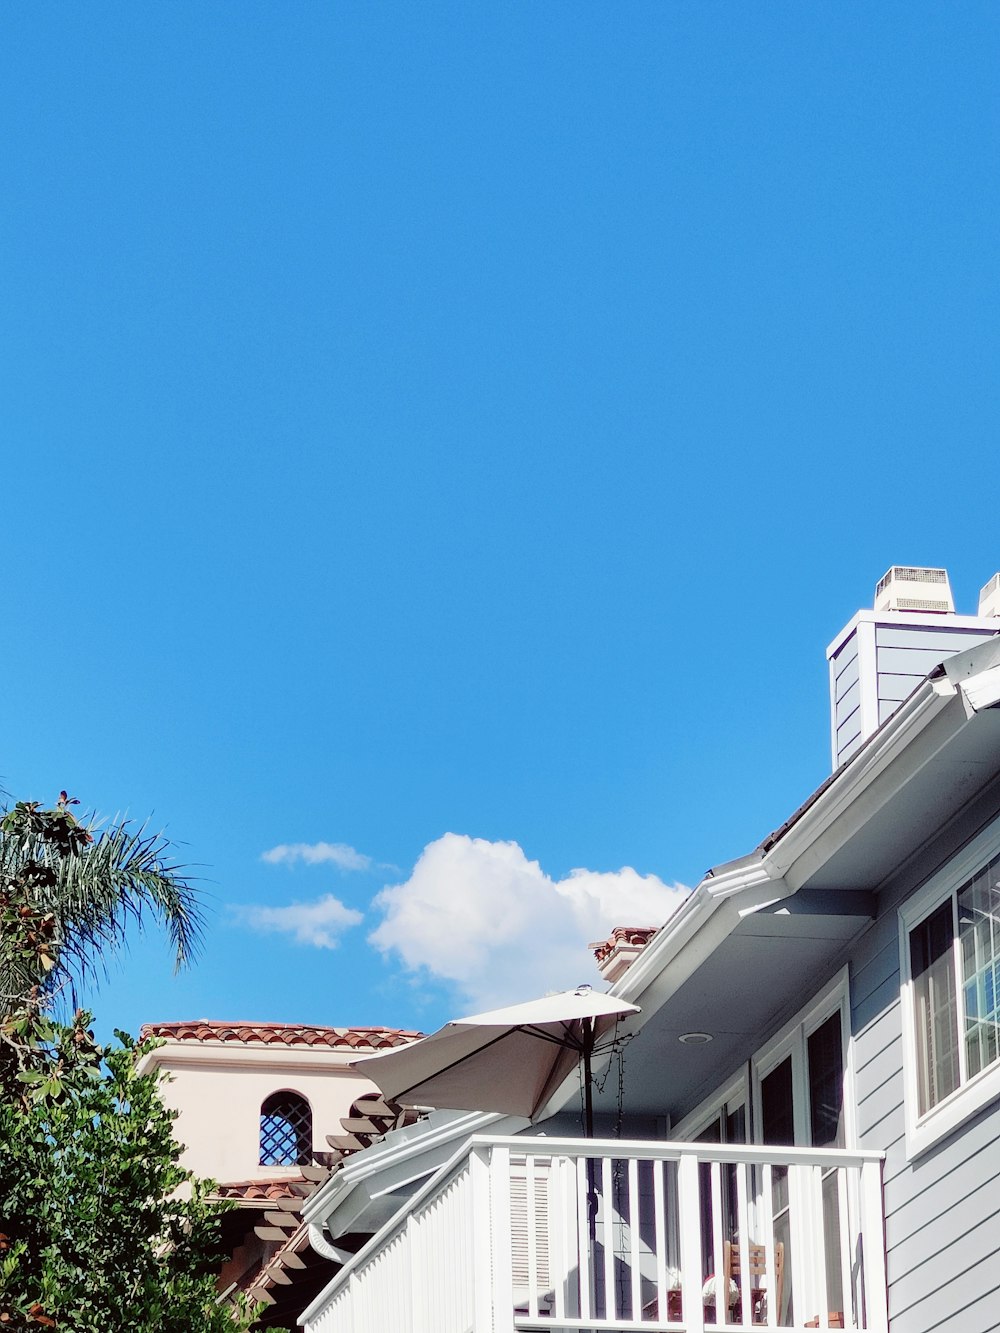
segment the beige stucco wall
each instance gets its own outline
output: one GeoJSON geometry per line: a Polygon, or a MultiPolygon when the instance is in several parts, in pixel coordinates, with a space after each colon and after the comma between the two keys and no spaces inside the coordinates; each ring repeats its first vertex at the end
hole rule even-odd
{"type": "Polygon", "coordinates": [[[347,1066],[359,1053],[322,1048],[282,1048],[215,1042],[167,1041],[143,1061],[143,1067],[159,1066],[169,1076],[161,1091],[165,1101],[180,1113],[175,1128],[177,1138],[185,1147],[183,1163],[198,1175],[211,1177],[221,1183],[288,1176],[290,1167],[263,1167],[258,1164],[260,1106],[269,1095],[281,1089],[292,1089],[307,1098],[313,1110],[313,1150],[328,1151],[327,1134],[342,1132],[340,1122],[358,1096],[378,1089],[347,1066]]]}

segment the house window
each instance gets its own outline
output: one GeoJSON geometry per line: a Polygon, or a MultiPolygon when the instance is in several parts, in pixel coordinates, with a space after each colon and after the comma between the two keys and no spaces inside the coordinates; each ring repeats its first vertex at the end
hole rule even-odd
{"type": "Polygon", "coordinates": [[[908,1154],[912,1159],[1000,1095],[1000,824],[999,820],[976,837],[899,910],[903,1019],[905,1104],[908,1154]]]}
{"type": "Polygon", "coordinates": [[[297,1092],[282,1090],[271,1095],[262,1103],[260,1115],[260,1145],[259,1162],[261,1166],[283,1166],[306,1165],[312,1160],[312,1116],[309,1102],[297,1092]]]}
{"type": "Polygon", "coordinates": [[[909,929],[909,960],[912,994],[918,1111],[924,1115],[997,1060],[1000,1052],[1000,859],[998,855],[950,893],[929,914],[909,929]]]}

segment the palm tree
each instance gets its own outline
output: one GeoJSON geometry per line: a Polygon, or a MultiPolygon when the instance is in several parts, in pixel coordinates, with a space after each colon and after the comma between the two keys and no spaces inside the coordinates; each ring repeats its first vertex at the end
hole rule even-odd
{"type": "Polygon", "coordinates": [[[164,837],[122,820],[102,829],[95,820],[80,823],[70,809],[79,802],[62,792],[55,808],[46,809],[36,802],[18,802],[0,818],[0,1015],[43,1003],[65,982],[72,983],[105,966],[109,954],[122,946],[129,923],[144,924],[149,915],[159,919],[168,934],[178,969],[194,957],[201,937],[201,913],[197,897],[182,868],[168,860],[169,844],[164,837]]]}

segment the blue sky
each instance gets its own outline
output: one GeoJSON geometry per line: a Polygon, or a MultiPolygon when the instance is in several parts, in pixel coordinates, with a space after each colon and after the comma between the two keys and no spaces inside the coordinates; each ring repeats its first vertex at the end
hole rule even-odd
{"type": "Polygon", "coordinates": [[[0,397],[5,595],[0,777],[13,797],[52,798],[64,786],[108,816],[124,810],[167,830],[205,889],[210,915],[204,958],[176,979],[160,940],[139,940],[94,1001],[101,1027],[198,1016],[431,1027],[478,1002],[566,983],[594,923],[668,905],[709,866],[749,850],[821,782],[829,769],[825,646],[892,562],[946,564],[962,611],[996,568],[999,18],[995,5],[902,4],[253,4],[8,8],[0,22],[0,397]]]}

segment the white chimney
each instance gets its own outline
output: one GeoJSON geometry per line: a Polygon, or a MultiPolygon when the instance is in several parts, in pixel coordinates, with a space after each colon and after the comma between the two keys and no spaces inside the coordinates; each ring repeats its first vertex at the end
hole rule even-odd
{"type": "Polygon", "coordinates": [[[996,573],[982,588],[979,595],[979,608],[978,613],[980,617],[1000,617],[1000,573],[996,573]]]}
{"type": "Polygon", "coordinates": [[[826,649],[830,675],[832,755],[835,769],[845,762],[891,715],[928,674],[945,659],[1000,632],[1000,573],[981,590],[978,616],[957,616],[946,569],[893,565],[877,585],[873,610],[861,610],[826,649]]]}

